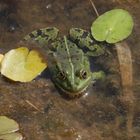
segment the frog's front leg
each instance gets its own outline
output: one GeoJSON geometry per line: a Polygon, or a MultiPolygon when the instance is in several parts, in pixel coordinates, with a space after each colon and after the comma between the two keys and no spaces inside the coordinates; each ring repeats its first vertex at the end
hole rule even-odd
{"type": "Polygon", "coordinates": [[[100,80],[104,80],[105,78],[105,73],[103,71],[99,71],[97,72],[92,72],[92,79],[93,81],[100,80]]]}
{"type": "Polygon", "coordinates": [[[83,48],[85,47],[86,49],[86,46],[89,50],[86,54],[90,56],[97,56],[101,55],[105,53],[105,49],[104,46],[97,44],[95,40],[93,38],[90,32],[87,31],[79,28],[71,28],[70,31],[70,40],[71,38],[73,42],[74,41],[79,47],[83,48]]]}
{"type": "Polygon", "coordinates": [[[47,45],[49,41],[52,41],[56,39],[58,35],[59,30],[57,28],[53,27],[46,27],[48,28],[44,28],[36,30],[35,30],[24,37],[23,41],[27,41],[28,43],[28,41],[32,42],[36,42],[37,43],[42,47],[47,45]]]}

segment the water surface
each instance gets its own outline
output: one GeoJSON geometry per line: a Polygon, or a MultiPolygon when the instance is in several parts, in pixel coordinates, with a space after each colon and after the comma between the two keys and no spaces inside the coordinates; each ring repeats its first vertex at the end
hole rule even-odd
{"type": "MultiPolygon", "coordinates": [[[[91,85],[88,92],[88,95],[72,100],[68,100],[62,97],[54,86],[50,79],[46,78],[46,73],[42,76],[29,83],[16,83],[8,80],[1,76],[0,79],[0,115],[6,115],[16,120],[20,125],[20,131],[23,135],[25,140],[118,140],[140,140],[140,94],[140,37],[140,32],[140,0],[128,0],[124,1],[118,0],[99,0],[95,2],[99,14],[114,8],[122,8],[127,10],[130,12],[134,19],[135,24],[133,33],[126,41],[127,44],[131,52],[132,58],[132,73],[133,79],[132,84],[133,101],[130,100],[126,101],[126,95],[123,95],[123,91],[121,73],[116,50],[113,46],[110,50],[113,53],[109,56],[103,56],[97,59],[96,62],[97,67],[103,69],[107,74],[107,79],[110,82],[97,82],[94,86],[91,85]]],[[[80,27],[89,30],[92,22],[96,17],[96,15],[89,0],[18,0],[0,0],[0,53],[5,53],[11,49],[17,47],[16,44],[28,33],[35,29],[51,26],[55,26],[60,29],[60,35],[68,34],[69,29],[72,27],[80,27]]],[[[126,70],[122,72],[125,73],[126,70]]]]}

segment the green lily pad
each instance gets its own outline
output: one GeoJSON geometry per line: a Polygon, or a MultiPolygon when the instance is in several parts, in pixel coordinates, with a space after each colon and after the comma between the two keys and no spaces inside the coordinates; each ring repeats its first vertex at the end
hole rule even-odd
{"type": "Polygon", "coordinates": [[[109,43],[115,43],[120,41],[126,38],[131,34],[133,27],[133,20],[131,16],[126,10],[119,9],[116,9],[109,11],[103,14],[96,19],[93,23],[91,27],[91,32],[93,37],[98,41],[105,41],[109,43]]]}
{"type": "Polygon", "coordinates": [[[22,140],[23,138],[21,134],[19,133],[8,133],[10,134],[0,135],[0,140],[22,140]]]}
{"type": "Polygon", "coordinates": [[[19,130],[19,127],[18,123],[13,120],[8,118],[5,116],[0,116],[0,140],[22,140],[23,137],[22,136],[20,133],[14,133],[19,130]]]}
{"type": "Polygon", "coordinates": [[[0,116],[0,136],[4,134],[5,134],[17,131],[19,130],[19,125],[18,125],[16,121],[15,123],[15,121],[4,116],[0,116]]]}
{"type": "Polygon", "coordinates": [[[38,52],[34,50],[29,51],[29,49],[25,47],[21,47],[16,49],[11,50],[7,53],[5,54],[3,60],[2,58],[1,67],[1,74],[10,79],[16,81],[24,82],[28,82],[32,80],[39,74],[47,67],[47,65],[42,59],[38,52]]]}

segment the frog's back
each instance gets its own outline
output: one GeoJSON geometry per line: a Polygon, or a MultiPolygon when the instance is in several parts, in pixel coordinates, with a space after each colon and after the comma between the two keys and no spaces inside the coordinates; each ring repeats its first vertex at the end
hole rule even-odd
{"type": "Polygon", "coordinates": [[[32,31],[32,32],[25,36],[23,40],[25,41],[32,42],[32,41],[38,43],[40,46],[41,47],[47,44],[48,44],[49,41],[52,41],[56,39],[59,31],[56,27],[46,27],[48,28],[44,28],[32,31]]]}
{"type": "Polygon", "coordinates": [[[53,43],[52,44],[53,48],[55,48],[56,49],[54,53],[54,56],[56,60],[59,64],[61,70],[66,71],[72,69],[73,66],[74,72],[75,72],[81,68],[81,66],[82,68],[85,62],[88,63],[89,66],[89,62],[88,61],[86,62],[87,58],[87,57],[84,56],[84,52],[80,49],[78,47],[76,44],[67,39],[63,38],[64,39],[59,39],[59,40],[53,43]]]}

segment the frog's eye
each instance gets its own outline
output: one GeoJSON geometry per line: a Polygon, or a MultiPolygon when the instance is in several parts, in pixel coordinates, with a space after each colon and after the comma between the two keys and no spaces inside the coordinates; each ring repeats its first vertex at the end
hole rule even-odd
{"type": "Polygon", "coordinates": [[[87,78],[87,72],[84,70],[80,70],[80,76],[79,74],[80,78],[85,79],[87,78]]]}
{"type": "Polygon", "coordinates": [[[65,80],[66,76],[65,72],[61,71],[58,73],[58,77],[63,80],[65,80]]]}

